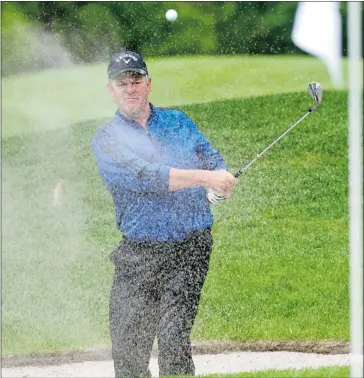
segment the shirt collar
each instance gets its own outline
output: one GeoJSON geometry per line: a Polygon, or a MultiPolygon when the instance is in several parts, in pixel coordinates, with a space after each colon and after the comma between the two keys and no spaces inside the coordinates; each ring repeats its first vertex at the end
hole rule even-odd
{"type": "MultiPolygon", "coordinates": [[[[128,119],[125,115],[121,113],[119,109],[117,109],[115,113],[116,116],[123,121],[128,123],[133,124],[134,122],[137,123],[136,121],[128,119]]],[[[151,103],[149,101],[149,104],[151,111],[150,115],[148,119],[148,121],[154,118],[155,114],[155,106],[151,103]]]]}

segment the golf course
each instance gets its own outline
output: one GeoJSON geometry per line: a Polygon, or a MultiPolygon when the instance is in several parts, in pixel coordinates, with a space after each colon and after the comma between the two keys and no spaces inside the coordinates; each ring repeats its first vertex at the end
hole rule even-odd
{"type": "MultiPolygon", "coordinates": [[[[179,108],[192,118],[214,147],[220,150],[231,172],[235,172],[308,110],[313,103],[306,90],[308,82],[319,81],[323,88],[322,104],[242,175],[230,198],[212,209],[215,220],[213,229],[214,247],[209,270],[192,336],[193,341],[349,341],[348,237],[347,90],[333,90],[325,66],[316,59],[306,56],[237,56],[195,56],[146,59],[152,80],[151,102],[157,106],[179,108]]],[[[2,265],[2,356],[22,356],[109,346],[108,302],[113,269],[109,254],[122,237],[116,226],[112,200],[98,173],[90,144],[96,130],[114,115],[115,106],[106,88],[107,78],[105,64],[83,65],[8,76],[2,79],[2,191],[2,265]]],[[[348,375],[348,368],[339,371],[348,375]]]]}

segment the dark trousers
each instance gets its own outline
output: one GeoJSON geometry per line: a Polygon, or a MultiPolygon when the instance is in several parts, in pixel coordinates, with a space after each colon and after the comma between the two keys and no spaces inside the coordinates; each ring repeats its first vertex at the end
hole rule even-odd
{"type": "Polygon", "coordinates": [[[159,375],[194,375],[195,369],[192,357],[190,338],[191,331],[197,312],[200,296],[205,278],[208,271],[209,260],[213,243],[210,229],[196,230],[185,241],[169,243],[137,243],[124,238],[117,248],[111,253],[110,258],[115,263],[115,275],[111,290],[110,303],[110,328],[112,347],[112,352],[116,377],[151,377],[148,367],[153,343],[156,336],[158,340],[158,353],[159,375]]]}

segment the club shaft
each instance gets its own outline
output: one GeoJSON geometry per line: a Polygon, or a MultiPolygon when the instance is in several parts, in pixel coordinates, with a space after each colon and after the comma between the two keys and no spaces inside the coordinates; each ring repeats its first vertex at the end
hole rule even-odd
{"type": "Polygon", "coordinates": [[[317,108],[319,104],[315,104],[302,116],[292,124],[281,134],[277,137],[261,152],[255,156],[255,157],[245,164],[243,166],[239,171],[235,173],[234,177],[237,178],[245,171],[256,161],[261,157],[275,144],[283,137],[300,122],[306,117],[313,111],[317,108]]]}

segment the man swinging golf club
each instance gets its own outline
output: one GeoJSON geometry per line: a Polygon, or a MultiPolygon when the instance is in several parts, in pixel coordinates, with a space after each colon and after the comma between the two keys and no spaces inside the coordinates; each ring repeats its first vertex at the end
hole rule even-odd
{"type": "Polygon", "coordinates": [[[154,338],[158,339],[158,359],[160,375],[194,375],[195,370],[191,352],[190,334],[197,312],[201,292],[208,269],[213,242],[211,231],[213,220],[209,201],[212,197],[216,202],[229,197],[238,180],[227,169],[220,152],[213,148],[192,120],[181,111],[156,107],[147,100],[152,86],[146,65],[140,55],[132,51],[122,51],[112,57],[108,67],[108,89],[118,108],[114,118],[97,131],[92,143],[98,169],[114,201],[117,226],[124,236],[119,245],[110,255],[115,270],[110,299],[110,328],[113,358],[116,377],[151,376],[148,367],[154,338]]]}

